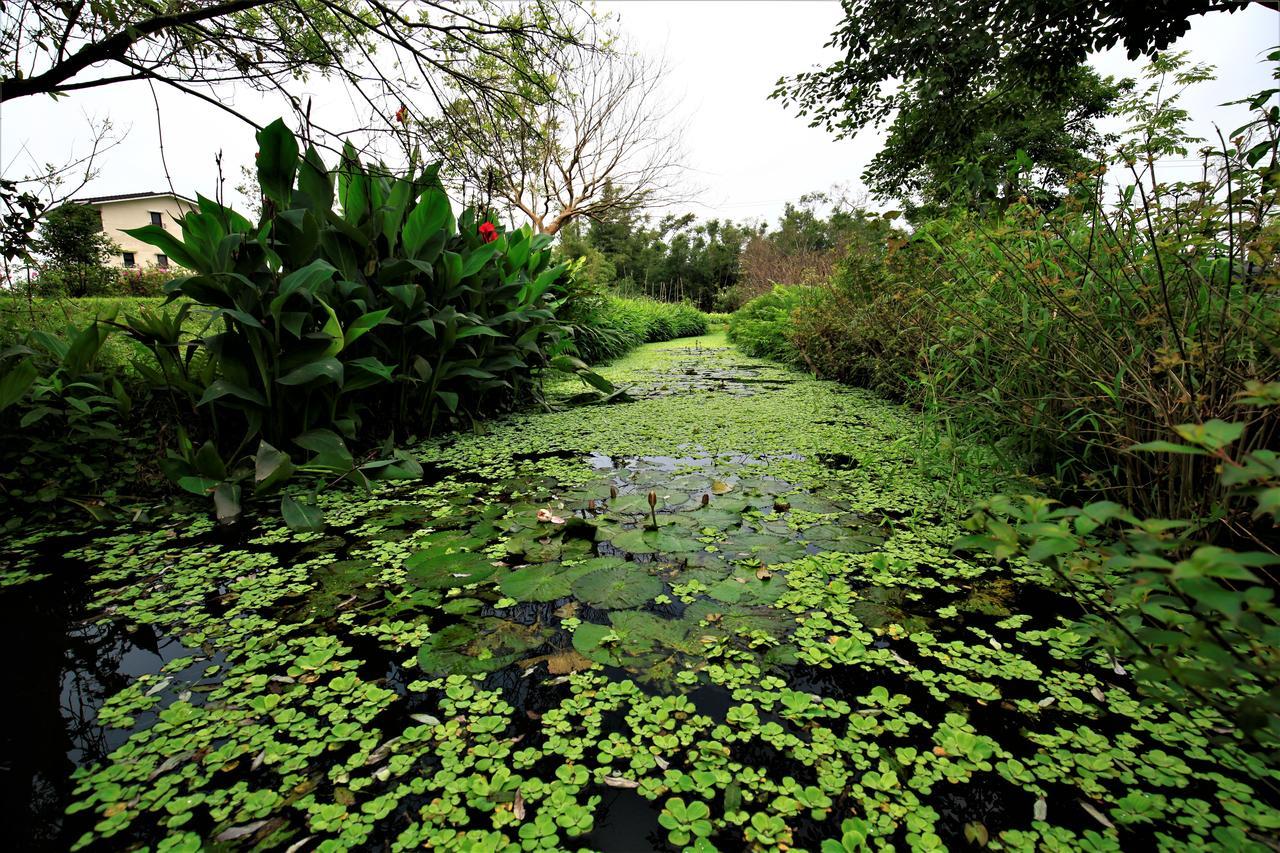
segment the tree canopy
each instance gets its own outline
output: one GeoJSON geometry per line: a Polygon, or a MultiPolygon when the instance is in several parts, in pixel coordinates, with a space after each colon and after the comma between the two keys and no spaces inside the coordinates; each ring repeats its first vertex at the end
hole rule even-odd
{"type": "Polygon", "coordinates": [[[923,92],[903,92],[898,113],[888,130],[883,148],[870,162],[862,177],[877,197],[902,199],[911,219],[926,218],[952,205],[973,209],[993,204],[1006,204],[1020,195],[1035,196],[1050,205],[1075,175],[1088,172],[1098,165],[1105,140],[1095,121],[1114,111],[1123,94],[1131,89],[1132,81],[1103,78],[1083,64],[1070,70],[1055,90],[1045,93],[1026,83],[989,92],[943,122],[923,92]]]}
{"type": "MultiPolygon", "coordinates": [[[[92,89],[132,80],[154,81],[199,98],[257,125],[218,95],[222,85],[235,84],[282,93],[300,115],[307,111],[296,86],[311,74],[340,79],[350,87],[357,101],[382,128],[396,127],[397,109],[417,91],[437,92],[443,81],[466,75],[458,60],[478,51],[501,58],[493,43],[513,43],[551,63],[583,42],[589,17],[563,15],[573,0],[526,0],[515,11],[494,1],[426,0],[410,4],[387,4],[379,0],[233,0],[170,5],[141,0],[73,1],[23,0],[5,5],[0,28],[0,101],[92,89]]],[[[467,80],[475,99],[491,94],[494,81],[467,80]]],[[[519,68],[511,68],[509,78],[519,77],[519,68]]]]}
{"type": "Polygon", "coordinates": [[[82,204],[73,203],[63,205],[48,212],[42,220],[39,237],[34,246],[35,250],[44,257],[49,265],[63,267],[82,265],[91,266],[103,264],[116,250],[116,245],[103,230],[100,212],[96,208],[82,204]]]}
{"type": "Polygon", "coordinates": [[[840,50],[842,57],[828,66],[780,80],[774,96],[793,106],[812,123],[844,136],[872,124],[878,124],[906,105],[933,110],[940,127],[989,92],[1030,85],[1047,92],[1069,80],[1089,53],[1123,44],[1131,59],[1163,50],[1191,27],[1188,18],[1214,11],[1236,11],[1249,5],[1248,0],[1154,0],[1142,4],[1119,0],[961,0],[944,4],[919,0],[841,0],[846,15],[826,45],[840,50]]]}
{"type": "Polygon", "coordinates": [[[1235,11],[1249,4],[1235,0],[1164,0],[1139,4],[1117,0],[963,0],[942,4],[912,0],[843,0],[844,18],[826,46],[839,49],[842,58],[824,67],[780,80],[774,94],[815,125],[844,138],[866,127],[890,122],[885,147],[862,176],[877,196],[905,199],[910,206],[981,206],[1013,195],[1006,167],[1017,158],[1034,164],[1039,185],[1059,189],[1073,173],[1086,171],[1102,141],[1093,121],[1110,112],[1129,84],[1101,78],[1083,63],[1089,53],[1122,43],[1131,57],[1161,51],[1190,28],[1189,17],[1217,10],[1235,11]]]}

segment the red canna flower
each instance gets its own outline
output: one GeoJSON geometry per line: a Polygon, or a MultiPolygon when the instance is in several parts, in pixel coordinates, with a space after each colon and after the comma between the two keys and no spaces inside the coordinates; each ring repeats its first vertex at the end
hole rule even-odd
{"type": "Polygon", "coordinates": [[[395,119],[402,124],[407,124],[408,118],[408,108],[402,103],[395,114],[395,119]]]}
{"type": "Polygon", "coordinates": [[[488,243],[497,239],[497,234],[495,226],[490,222],[485,221],[479,227],[479,233],[484,242],[488,243]]]}

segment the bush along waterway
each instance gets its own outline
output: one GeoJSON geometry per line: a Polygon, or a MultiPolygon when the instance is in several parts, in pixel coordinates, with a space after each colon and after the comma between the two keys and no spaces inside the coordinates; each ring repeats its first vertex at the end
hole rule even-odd
{"type": "Polygon", "coordinates": [[[658,850],[1067,849],[1269,849],[1280,823],[1276,782],[1257,762],[1221,743],[1212,713],[1181,715],[1138,699],[1122,664],[1089,650],[1069,625],[1081,613],[1033,563],[1005,565],[951,550],[969,503],[1008,484],[980,449],[967,453],[963,475],[926,464],[914,415],[871,396],[744,356],[716,336],[646,346],[604,371],[632,401],[520,414],[417,448],[426,479],[323,494],[327,531],[295,534],[273,519],[230,530],[193,515],[157,527],[46,531],[8,543],[0,575],[10,669],[3,777],[7,834],[13,849],[269,849],[658,850]]]}

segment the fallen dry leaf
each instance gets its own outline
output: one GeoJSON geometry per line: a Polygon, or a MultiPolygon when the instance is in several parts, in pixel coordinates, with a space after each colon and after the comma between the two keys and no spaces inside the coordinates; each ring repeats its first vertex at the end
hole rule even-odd
{"type": "Polygon", "coordinates": [[[526,669],[526,673],[531,673],[540,663],[546,663],[549,675],[558,676],[589,669],[594,663],[580,654],[575,650],[570,649],[552,654],[535,657],[520,661],[517,665],[526,669]]]}
{"type": "Polygon", "coordinates": [[[618,776],[605,776],[603,779],[604,784],[611,787],[626,789],[634,789],[639,787],[639,782],[628,779],[618,776]]]}
{"type": "Polygon", "coordinates": [[[268,820],[264,819],[244,825],[232,827],[227,829],[215,836],[214,840],[219,841],[229,841],[245,837],[251,835],[267,824],[268,820]]]}
{"type": "Polygon", "coordinates": [[[1092,805],[1084,800],[1079,800],[1080,804],[1085,811],[1102,825],[1109,829],[1114,829],[1114,824],[1102,813],[1092,805]]]}

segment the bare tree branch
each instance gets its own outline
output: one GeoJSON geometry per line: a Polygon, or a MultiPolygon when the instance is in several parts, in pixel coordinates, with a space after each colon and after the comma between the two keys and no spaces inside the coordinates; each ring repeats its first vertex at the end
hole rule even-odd
{"type": "MultiPolygon", "coordinates": [[[[421,136],[429,149],[450,163],[451,171],[443,175],[462,195],[487,193],[501,199],[508,213],[523,213],[538,232],[554,234],[572,220],[601,218],[616,210],[658,207],[686,200],[691,196],[684,179],[682,138],[672,119],[672,106],[663,100],[662,85],[666,69],[663,63],[612,48],[579,55],[581,61],[562,70],[520,68],[527,77],[549,81],[549,95],[518,86],[515,95],[479,103],[457,88],[442,117],[420,123],[421,136]]],[[[467,74],[483,81],[503,76],[512,62],[494,66],[480,61],[467,74]]]]}

